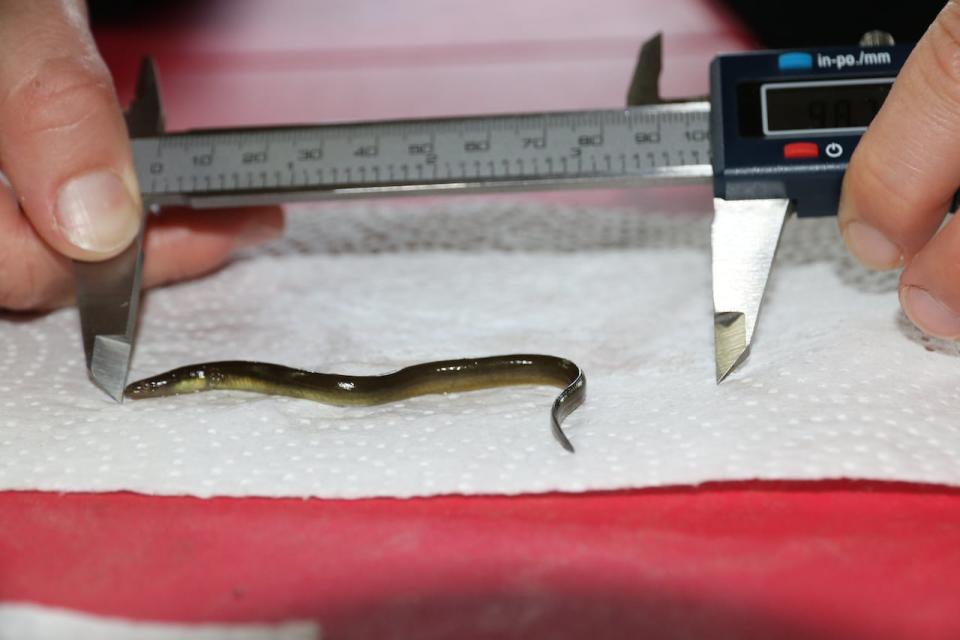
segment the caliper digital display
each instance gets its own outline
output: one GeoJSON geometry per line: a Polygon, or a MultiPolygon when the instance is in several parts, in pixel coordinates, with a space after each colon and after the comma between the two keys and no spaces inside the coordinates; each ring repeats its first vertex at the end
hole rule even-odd
{"type": "Polygon", "coordinates": [[[789,135],[811,133],[851,133],[864,131],[879,110],[893,84],[893,78],[865,79],[772,83],[760,85],[762,127],[764,135],[789,135]]]}
{"type": "Polygon", "coordinates": [[[715,196],[728,200],[790,199],[800,216],[835,215],[845,168],[864,131],[879,111],[912,47],[908,45],[861,46],[803,50],[751,52],[718,56],[711,65],[711,145],[715,196]]]}

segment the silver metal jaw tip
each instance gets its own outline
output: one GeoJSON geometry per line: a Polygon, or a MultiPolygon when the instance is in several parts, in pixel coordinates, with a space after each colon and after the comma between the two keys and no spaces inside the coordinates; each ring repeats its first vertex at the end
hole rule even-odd
{"type": "Polygon", "coordinates": [[[725,379],[748,355],[759,316],[761,303],[784,223],[794,207],[788,199],[772,199],[739,201],[716,198],[714,202],[715,215],[712,230],[712,257],[716,374],[718,383],[725,379]]]}
{"type": "Polygon", "coordinates": [[[744,314],[740,312],[719,312],[714,314],[715,348],[716,380],[719,385],[737,366],[745,360],[749,352],[749,345],[746,334],[746,319],[744,314]]]}
{"type": "Polygon", "coordinates": [[[116,401],[121,403],[128,373],[135,331],[141,283],[143,224],[135,242],[119,255],[102,262],[74,262],[81,329],[88,373],[93,381],[116,401]]]}
{"type": "Polygon", "coordinates": [[[94,382],[117,402],[122,402],[127,377],[131,351],[131,343],[123,336],[111,336],[97,335],[95,340],[89,373],[94,382]]]}

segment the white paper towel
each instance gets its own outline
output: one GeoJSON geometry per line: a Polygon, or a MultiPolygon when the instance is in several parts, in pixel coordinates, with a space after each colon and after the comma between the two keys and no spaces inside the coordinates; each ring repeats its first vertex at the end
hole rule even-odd
{"type": "Polygon", "coordinates": [[[319,640],[322,636],[319,626],[311,621],[294,621],[275,624],[213,623],[182,624],[140,621],[96,615],[78,611],[29,603],[5,603],[0,603],[0,638],[20,640],[263,640],[319,640]]]}
{"type": "Polygon", "coordinates": [[[557,390],[542,386],[425,397],[372,408],[336,408],[305,401],[224,391],[114,405],[85,378],[75,309],[32,318],[5,316],[0,327],[0,489],[125,490],[162,494],[358,497],[588,490],[755,478],[786,479],[844,477],[960,483],[960,359],[955,345],[923,338],[898,311],[895,274],[871,274],[845,257],[833,220],[790,221],[775,269],[752,355],[743,369],[718,388],[714,382],[707,216],[659,216],[628,210],[592,210],[543,205],[436,201],[428,206],[337,205],[293,213],[286,239],[236,262],[212,277],[147,294],[131,380],[189,363],[221,359],[253,359],[342,373],[381,373],[421,361],[514,352],[539,352],[566,356],[585,368],[589,399],[564,425],[578,452],[566,454],[549,435],[548,412],[557,390]]]}

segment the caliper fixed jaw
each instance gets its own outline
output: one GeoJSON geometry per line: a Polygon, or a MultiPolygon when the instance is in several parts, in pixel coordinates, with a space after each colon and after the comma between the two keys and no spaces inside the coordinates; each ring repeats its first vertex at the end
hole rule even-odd
{"type": "MultiPolygon", "coordinates": [[[[147,207],[145,205],[140,230],[132,244],[117,256],[101,262],[74,261],[74,274],[83,343],[88,374],[92,381],[118,403],[122,401],[134,345],[141,288],[144,228],[147,207]]],[[[162,134],[164,127],[164,119],[155,66],[152,59],[146,57],[141,64],[135,95],[126,113],[126,122],[130,138],[162,134]]]]}
{"type": "Polygon", "coordinates": [[[141,222],[141,229],[133,243],[118,256],[102,262],[88,262],[74,261],[74,270],[81,329],[88,373],[93,382],[117,402],[121,402],[130,364],[137,321],[141,285],[143,230],[145,222],[141,222]]]}

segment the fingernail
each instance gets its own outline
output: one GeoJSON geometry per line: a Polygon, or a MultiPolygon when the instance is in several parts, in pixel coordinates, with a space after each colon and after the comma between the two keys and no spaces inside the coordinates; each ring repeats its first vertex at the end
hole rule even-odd
{"type": "Polygon", "coordinates": [[[908,318],[919,328],[926,333],[937,337],[949,339],[960,339],[960,315],[953,311],[938,299],[925,290],[915,286],[907,286],[901,293],[901,303],[908,318]]]}
{"type": "Polygon", "coordinates": [[[902,251],[878,230],[862,222],[855,221],[848,224],[845,228],[843,234],[846,245],[856,258],[869,267],[876,269],[890,269],[900,266],[903,261],[902,251]]]}
{"type": "Polygon", "coordinates": [[[58,195],[55,214],[59,228],[70,243],[86,251],[106,254],[113,253],[127,246],[139,232],[142,214],[140,207],[120,177],[112,171],[98,171],[73,178],[62,187],[58,195]]]}

